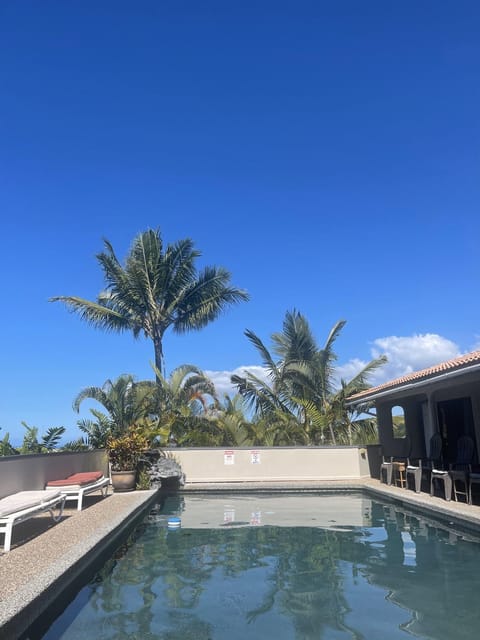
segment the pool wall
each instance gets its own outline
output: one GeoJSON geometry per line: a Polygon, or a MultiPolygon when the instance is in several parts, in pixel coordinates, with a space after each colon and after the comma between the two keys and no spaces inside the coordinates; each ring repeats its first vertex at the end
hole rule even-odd
{"type": "Polygon", "coordinates": [[[376,477],[380,450],[378,445],[366,447],[353,446],[335,447],[268,447],[224,449],[216,448],[175,449],[168,452],[181,466],[188,484],[201,483],[244,482],[291,482],[337,480],[353,480],[370,477],[376,477]]]}
{"type": "MultiPolygon", "coordinates": [[[[181,466],[188,484],[258,482],[311,482],[333,480],[354,480],[378,476],[380,449],[379,445],[369,445],[364,447],[356,446],[330,447],[268,447],[227,449],[219,448],[178,448],[166,450],[168,456],[173,456],[181,466]]],[[[105,450],[82,452],[68,452],[0,457],[0,498],[18,491],[43,489],[49,480],[62,478],[77,472],[100,470],[108,476],[108,459],[105,450]]]]}
{"type": "Polygon", "coordinates": [[[108,458],[105,450],[81,452],[63,452],[47,454],[20,455],[5,457],[0,457],[0,498],[23,490],[42,490],[48,481],[63,478],[78,472],[99,470],[108,476],[108,458]]]}

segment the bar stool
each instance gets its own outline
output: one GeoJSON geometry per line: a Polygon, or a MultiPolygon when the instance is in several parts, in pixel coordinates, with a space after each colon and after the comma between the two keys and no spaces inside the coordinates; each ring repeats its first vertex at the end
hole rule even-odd
{"type": "Polygon", "coordinates": [[[394,481],[395,485],[403,488],[406,487],[406,469],[407,465],[406,461],[393,461],[393,471],[394,481]]]}
{"type": "Polygon", "coordinates": [[[450,475],[452,479],[453,486],[453,490],[455,501],[458,501],[458,496],[461,495],[465,496],[465,501],[469,503],[469,477],[471,470],[471,464],[474,452],[474,444],[473,439],[469,436],[463,436],[458,439],[457,444],[456,462],[450,465],[450,475]],[[458,488],[459,481],[461,484],[461,489],[458,488]]]}

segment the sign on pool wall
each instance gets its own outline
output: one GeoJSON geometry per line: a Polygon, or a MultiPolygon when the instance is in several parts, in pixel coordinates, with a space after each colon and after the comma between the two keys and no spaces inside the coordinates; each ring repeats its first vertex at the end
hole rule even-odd
{"type": "Polygon", "coordinates": [[[225,451],[224,452],[224,465],[234,465],[235,463],[235,455],[233,450],[227,450],[225,451]]]}
{"type": "Polygon", "coordinates": [[[260,453],[261,452],[252,450],[251,453],[251,464],[259,464],[261,463],[260,454],[260,453]]]}

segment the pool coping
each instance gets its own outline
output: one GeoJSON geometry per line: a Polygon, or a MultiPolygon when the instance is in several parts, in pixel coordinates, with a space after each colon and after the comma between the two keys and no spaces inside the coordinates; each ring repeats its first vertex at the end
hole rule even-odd
{"type": "Polygon", "coordinates": [[[21,637],[42,614],[54,604],[59,595],[84,573],[106,549],[119,544],[122,536],[133,527],[144,515],[156,498],[158,491],[137,491],[109,495],[105,500],[97,500],[81,512],[66,509],[66,518],[25,543],[0,556],[0,636],[5,640],[15,640],[21,637]]]}
{"type": "MultiPolygon", "coordinates": [[[[107,550],[120,543],[121,538],[140,521],[157,498],[159,491],[137,491],[130,493],[109,495],[107,499],[94,502],[81,512],[70,512],[65,520],[45,531],[40,535],[15,548],[8,554],[0,555],[0,635],[5,640],[15,640],[21,637],[39,616],[53,605],[59,594],[70,586],[107,550]]],[[[179,494],[204,493],[291,493],[325,491],[333,492],[364,491],[371,497],[384,498],[417,514],[480,535],[480,506],[444,500],[424,493],[418,494],[406,489],[382,484],[377,479],[365,478],[351,481],[341,480],[337,481],[253,483],[207,483],[187,485],[179,490],[179,494]]]]}

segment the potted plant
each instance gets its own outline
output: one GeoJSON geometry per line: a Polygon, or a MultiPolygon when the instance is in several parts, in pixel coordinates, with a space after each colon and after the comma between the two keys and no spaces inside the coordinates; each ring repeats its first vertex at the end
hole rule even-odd
{"type": "Polygon", "coordinates": [[[123,434],[117,437],[109,437],[107,441],[106,447],[109,457],[111,472],[112,486],[116,492],[121,492],[130,491],[135,489],[138,462],[142,451],[147,448],[147,441],[142,433],[136,427],[131,427],[123,434]]]}

